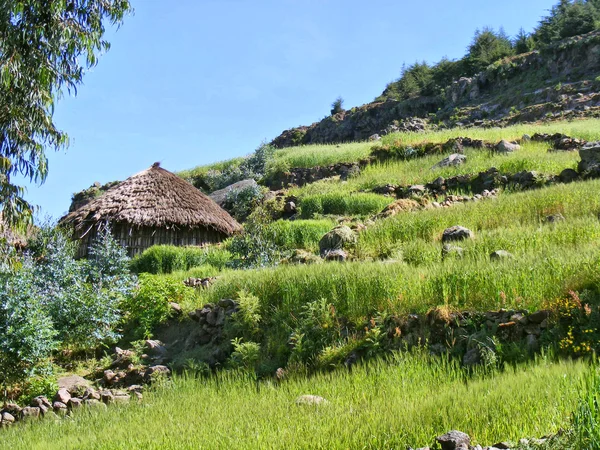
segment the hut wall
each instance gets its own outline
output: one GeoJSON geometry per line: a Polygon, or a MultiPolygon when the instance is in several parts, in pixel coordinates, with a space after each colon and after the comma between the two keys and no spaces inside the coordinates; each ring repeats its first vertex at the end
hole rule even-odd
{"type": "MultiPolygon", "coordinates": [[[[129,256],[133,257],[141,253],[148,248],[154,245],[195,246],[202,246],[222,241],[226,236],[212,229],[204,228],[183,229],[173,228],[168,229],[164,228],[138,227],[134,227],[127,224],[113,224],[111,227],[111,232],[115,239],[126,249],[129,256]]],[[[80,258],[87,256],[89,247],[98,234],[98,228],[95,224],[91,229],[87,230],[85,228],[79,236],[80,243],[77,256],[80,258]]]]}

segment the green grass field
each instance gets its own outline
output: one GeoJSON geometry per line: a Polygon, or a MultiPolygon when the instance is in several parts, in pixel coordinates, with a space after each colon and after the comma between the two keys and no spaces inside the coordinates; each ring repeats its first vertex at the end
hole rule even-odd
{"type": "Polygon", "coordinates": [[[517,441],[523,437],[539,437],[555,432],[569,424],[570,414],[575,407],[587,372],[586,364],[566,362],[554,363],[544,359],[499,373],[468,376],[454,363],[408,354],[397,354],[384,361],[375,361],[353,370],[292,379],[277,386],[270,382],[255,383],[242,373],[224,373],[215,378],[197,379],[189,376],[176,377],[172,388],[160,388],[146,394],[143,404],[112,408],[108,411],[83,411],[66,420],[51,421],[3,430],[0,448],[7,449],[162,449],[305,449],[369,449],[418,447],[433,444],[435,437],[452,429],[459,429],[471,435],[476,443],[488,445],[507,440],[517,441]],[[305,394],[321,395],[330,403],[318,407],[296,405],[295,398],[305,394]]]}

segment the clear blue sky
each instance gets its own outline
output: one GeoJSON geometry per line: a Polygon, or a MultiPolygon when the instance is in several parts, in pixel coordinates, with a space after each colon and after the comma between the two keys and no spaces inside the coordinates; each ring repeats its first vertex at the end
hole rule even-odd
{"type": "Polygon", "coordinates": [[[68,210],[71,195],[97,181],[122,180],[158,161],[168,170],[175,171],[250,153],[264,140],[270,140],[286,129],[315,122],[328,114],[332,101],[341,94],[346,108],[372,101],[388,84],[399,76],[402,64],[424,60],[434,63],[444,56],[454,59],[463,56],[476,28],[486,26],[501,27],[512,37],[523,26],[528,32],[556,1],[549,0],[440,0],[418,1],[378,0],[132,0],[135,11],[118,31],[111,30],[108,35],[112,48],[86,76],[76,98],[66,97],[59,102],[55,116],[57,124],[70,135],[71,144],[67,151],[49,154],[49,175],[45,185],[28,187],[27,199],[41,207],[41,216],[59,217],[68,210]]]}

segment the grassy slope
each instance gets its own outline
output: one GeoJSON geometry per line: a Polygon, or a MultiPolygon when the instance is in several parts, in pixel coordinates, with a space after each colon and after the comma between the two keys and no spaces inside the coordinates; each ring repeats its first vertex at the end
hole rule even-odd
{"type": "Polygon", "coordinates": [[[376,362],[355,369],[352,373],[340,372],[284,382],[279,388],[263,382],[259,387],[240,374],[226,374],[215,379],[175,378],[175,389],[159,390],[147,394],[143,404],[111,408],[109,413],[93,412],[77,414],[72,420],[49,422],[26,428],[17,427],[3,432],[0,449],[122,449],[137,448],[165,450],[207,448],[239,449],[254,448],[322,448],[403,448],[433,444],[434,437],[452,429],[460,429],[470,434],[479,443],[490,445],[501,440],[517,440],[524,436],[540,436],[555,432],[568,424],[569,414],[575,406],[582,378],[586,372],[585,364],[540,362],[486,377],[476,376],[468,382],[455,365],[407,355],[397,356],[388,363],[376,362]],[[331,403],[324,407],[299,407],[294,402],[297,397],[306,393],[323,395],[331,403]]]}

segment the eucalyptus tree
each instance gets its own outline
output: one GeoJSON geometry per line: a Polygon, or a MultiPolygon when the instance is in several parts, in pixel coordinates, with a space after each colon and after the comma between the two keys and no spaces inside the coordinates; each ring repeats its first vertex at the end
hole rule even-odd
{"type": "Polygon", "coordinates": [[[53,119],[55,103],[65,91],[76,93],[86,70],[97,63],[99,55],[109,49],[110,45],[105,39],[106,25],[119,26],[131,8],[129,0],[0,0],[0,209],[6,221],[13,223],[21,219],[30,219],[33,207],[24,197],[24,186],[18,180],[18,175],[32,182],[43,183],[48,173],[47,149],[58,150],[66,147],[68,142],[67,134],[58,128],[53,119]]]}

